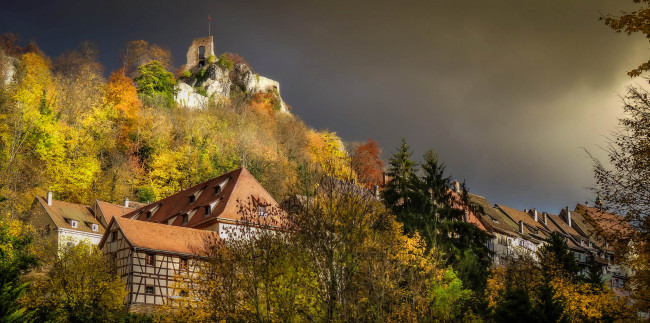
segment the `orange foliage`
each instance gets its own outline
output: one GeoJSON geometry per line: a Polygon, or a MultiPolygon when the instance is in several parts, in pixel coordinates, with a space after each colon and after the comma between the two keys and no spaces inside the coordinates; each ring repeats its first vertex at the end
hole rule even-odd
{"type": "Polygon", "coordinates": [[[258,112],[262,112],[270,116],[274,116],[276,111],[278,111],[281,107],[281,103],[279,97],[273,92],[265,92],[259,91],[253,95],[252,99],[250,104],[253,109],[258,112]]]}
{"type": "Polygon", "coordinates": [[[365,143],[357,146],[354,151],[352,157],[352,167],[358,177],[359,183],[363,184],[366,188],[372,189],[376,185],[382,185],[384,162],[380,159],[381,151],[376,141],[369,138],[365,143]]]}
{"type": "Polygon", "coordinates": [[[120,125],[119,144],[126,146],[128,145],[128,135],[134,131],[137,120],[142,104],[138,98],[137,90],[134,85],[132,79],[124,75],[124,68],[112,73],[105,87],[105,93],[106,103],[114,108],[116,122],[120,125]]]}

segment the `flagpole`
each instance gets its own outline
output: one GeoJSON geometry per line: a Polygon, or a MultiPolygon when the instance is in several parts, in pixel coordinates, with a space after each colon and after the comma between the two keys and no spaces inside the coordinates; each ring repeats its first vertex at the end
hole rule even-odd
{"type": "Polygon", "coordinates": [[[211,36],[210,26],[211,24],[211,18],[209,15],[209,36],[211,36]]]}

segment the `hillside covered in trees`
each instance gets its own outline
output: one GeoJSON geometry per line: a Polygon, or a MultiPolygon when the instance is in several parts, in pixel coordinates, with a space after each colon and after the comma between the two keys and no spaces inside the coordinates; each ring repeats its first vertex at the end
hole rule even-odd
{"type": "MultiPolygon", "coordinates": [[[[334,132],[314,130],[305,125],[298,116],[287,113],[278,113],[277,100],[269,93],[247,93],[233,83],[229,96],[220,100],[212,100],[202,109],[187,109],[175,103],[176,78],[172,73],[171,53],[155,45],[140,40],[126,44],[122,60],[123,68],[108,74],[97,59],[98,53],[91,43],[83,43],[53,59],[46,56],[34,42],[22,48],[16,35],[3,35],[0,53],[2,83],[0,94],[2,126],[0,130],[0,191],[1,207],[4,213],[17,215],[26,210],[34,196],[53,190],[56,198],[72,202],[89,204],[94,198],[117,203],[125,198],[143,202],[157,200],[202,181],[245,165],[277,199],[281,200],[298,179],[301,167],[318,164],[324,172],[347,180],[357,176],[350,168],[350,157],[341,140],[334,132]]],[[[239,55],[224,54],[214,63],[232,70],[239,67],[251,69],[239,55]]],[[[184,80],[202,78],[207,68],[177,76],[184,80]]],[[[367,183],[375,183],[379,167],[367,170],[374,178],[363,177],[367,183]]]]}

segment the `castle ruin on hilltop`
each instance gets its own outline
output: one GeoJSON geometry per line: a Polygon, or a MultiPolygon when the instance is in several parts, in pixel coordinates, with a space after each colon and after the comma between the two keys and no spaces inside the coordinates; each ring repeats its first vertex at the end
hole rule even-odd
{"type": "Polygon", "coordinates": [[[214,55],[214,44],[212,35],[207,37],[199,38],[195,38],[192,43],[188,49],[186,56],[186,63],[184,71],[189,70],[195,67],[202,67],[206,65],[207,60],[210,56],[214,55]]]}

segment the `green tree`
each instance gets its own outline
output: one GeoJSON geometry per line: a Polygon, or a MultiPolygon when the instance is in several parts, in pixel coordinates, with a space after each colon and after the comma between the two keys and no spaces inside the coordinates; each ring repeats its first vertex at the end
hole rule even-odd
{"type": "Polygon", "coordinates": [[[384,202],[392,211],[397,217],[400,222],[404,223],[404,227],[407,232],[413,232],[419,216],[417,212],[421,205],[423,198],[419,196],[418,183],[419,180],[416,174],[417,169],[417,165],[411,158],[412,155],[404,137],[397,151],[390,157],[387,172],[389,179],[383,192],[383,196],[384,202]]]}
{"type": "Polygon", "coordinates": [[[144,101],[154,105],[159,104],[163,104],[163,107],[173,107],[174,97],[176,90],[176,81],[174,75],[166,70],[159,61],[152,61],[139,67],[138,70],[139,75],[134,79],[138,93],[144,96],[144,101]]]}
{"type": "Polygon", "coordinates": [[[29,250],[32,240],[32,236],[28,228],[23,226],[19,221],[6,219],[0,219],[0,322],[20,322],[28,320],[31,314],[17,301],[23,294],[27,285],[22,280],[21,276],[29,271],[38,264],[37,257],[29,250]]]}

